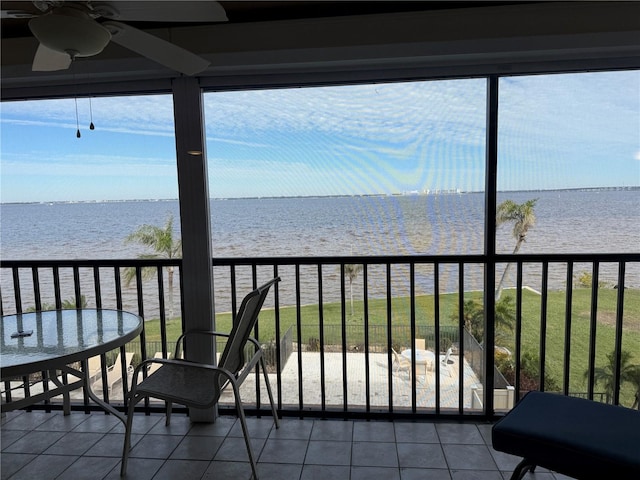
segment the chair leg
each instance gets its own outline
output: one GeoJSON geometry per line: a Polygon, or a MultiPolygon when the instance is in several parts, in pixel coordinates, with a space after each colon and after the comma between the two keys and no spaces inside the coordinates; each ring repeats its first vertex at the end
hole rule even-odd
{"type": "Polygon", "coordinates": [[[172,402],[165,402],[166,410],[166,415],[165,426],[169,426],[170,424],[171,417],[172,411],[172,402]]]}
{"type": "Polygon", "coordinates": [[[134,412],[134,408],[136,404],[139,400],[132,396],[130,399],[128,408],[127,417],[125,428],[125,433],[121,465],[121,469],[120,476],[123,477],[126,475],[127,464],[131,446],[131,435],[133,418],[134,412]]]}
{"type": "Polygon", "coordinates": [[[279,420],[276,407],[274,402],[267,371],[266,368],[266,363],[263,357],[261,355],[260,360],[261,367],[264,377],[268,395],[276,428],[279,428],[279,420]]]}
{"type": "Polygon", "coordinates": [[[235,402],[239,420],[240,420],[244,438],[249,458],[251,465],[253,476],[253,480],[258,480],[257,466],[250,440],[248,429],[238,387],[235,381],[230,381],[234,394],[235,402]]]}
{"type": "Polygon", "coordinates": [[[529,471],[533,473],[535,469],[536,465],[529,460],[525,458],[517,465],[510,479],[511,480],[521,480],[525,475],[529,471]]]}

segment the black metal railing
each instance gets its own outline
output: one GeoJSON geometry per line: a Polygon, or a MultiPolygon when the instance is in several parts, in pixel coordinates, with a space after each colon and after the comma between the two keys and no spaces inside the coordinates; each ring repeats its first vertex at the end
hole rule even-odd
{"type": "MultiPolygon", "coordinates": [[[[217,322],[230,322],[242,296],[261,281],[279,274],[283,279],[266,304],[254,336],[271,347],[278,408],[285,415],[343,416],[348,417],[452,416],[464,417],[493,416],[494,394],[509,381],[516,399],[528,389],[553,390],[568,395],[586,391],[586,396],[629,406],[633,387],[622,373],[622,352],[639,346],[638,274],[640,254],[497,255],[490,260],[484,256],[246,258],[213,260],[217,322]],[[484,315],[497,333],[490,339],[475,331],[471,340],[469,300],[484,303],[484,273],[487,268],[502,269],[508,261],[514,263],[515,286],[503,294],[512,298],[511,328],[495,328],[494,315],[484,315]],[[424,339],[434,358],[424,376],[400,370],[392,350],[409,349],[417,338],[424,339]],[[361,272],[349,281],[345,265],[362,264],[361,272]],[[574,286],[577,272],[586,270],[591,283],[574,286]],[[472,402],[472,392],[480,384],[485,392],[481,404],[472,402]],[[444,353],[451,344],[454,348],[453,364],[444,362],[444,353]],[[505,359],[491,353],[498,344],[510,355],[505,359]],[[611,381],[602,381],[608,367],[611,381]]],[[[54,260],[48,261],[3,261],[0,265],[0,311],[3,315],[30,310],[88,307],[125,309],[137,313],[147,320],[140,338],[125,348],[136,353],[135,360],[172,352],[175,336],[185,328],[181,310],[181,260],[54,260]],[[174,293],[169,290],[167,267],[175,267],[174,293]],[[134,279],[128,286],[124,278],[134,279]]],[[[263,414],[260,379],[246,383],[242,398],[263,414]]],[[[114,394],[103,384],[102,396],[113,403],[121,403],[128,388],[128,378],[123,375],[122,394],[114,394]]],[[[47,377],[28,379],[22,390],[26,396],[35,388],[47,388],[47,377]]],[[[415,353],[407,354],[416,372],[421,371],[415,353]]],[[[16,394],[16,383],[6,382],[3,389],[16,394]]],[[[88,397],[77,400],[79,408],[90,408],[88,397]]],[[[113,359],[103,357],[101,377],[113,359]]],[[[233,408],[223,400],[221,408],[233,408]]]]}

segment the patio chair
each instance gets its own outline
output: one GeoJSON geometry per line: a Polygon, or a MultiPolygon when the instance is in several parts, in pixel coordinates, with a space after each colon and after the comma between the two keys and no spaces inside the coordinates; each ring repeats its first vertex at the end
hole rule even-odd
{"type": "MultiPolygon", "coordinates": [[[[152,363],[148,366],[147,375],[147,376],[151,375],[153,373],[161,367],[162,365],[158,363],[152,363]]],[[[155,359],[159,359],[164,358],[162,352],[156,352],[153,358],[155,359]]],[[[172,353],[168,351],[168,355],[167,358],[170,359],[172,358],[172,353]]]]}
{"type": "Polygon", "coordinates": [[[393,366],[395,370],[395,372],[399,372],[403,370],[407,370],[409,374],[409,377],[411,377],[411,361],[405,357],[399,354],[392,348],[392,352],[394,356],[393,366]]]}
{"type": "Polygon", "coordinates": [[[134,372],[130,393],[121,468],[121,477],[126,474],[127,462],[129,454],[135,405],[143,399],[149,397],[167,401],[166,426],[170,424],[172,403],[177,403],[188,407],[206,409],[214,406],[218,401],[222,392],[226,387],[231,386],[235,399],[236,409],[241,425],[254,479],[258,479],[255,457],[251,445],[239,389],[246,377],[258,367],[262,369],[276,429],[280,427],[271,389],[262,350],[257,341],[249,336],[257,321],[260,310],[271,286],[281,280],[277,277],[250,293],[243,299],[229,334],[210,331],[192,330],[186,332],[177,339],[174,359],[147,359],[139,365],[134,372]],[[221,336],[229,338],[217,366],[179,359],[185,338],[197,335],[214,337],[221,336]],[[152,363],[158,363],[163,366],[138,383],[139,374],[152,363]],[[245,357],[245,348],[249,342],[254,352],[247,363],[245,357]]]}
{"type": "Polygon", "coordinates": [[[99,355],[88,358],[88,370],[87,375],[88,381],[92,384],[100,378],[101,372],[101,356],[99,355]]]}
{"type": "MultiPolygon", "coordinates": [[[[114,385],[119,381],[123,381],[123,375],[121,353],[119,353],[114,364],[107,368],[107,382],[109,391],[109,395],[111,395],[114,385]]],[[[131,364],[133,360],[134,354],[133,352],[125,352],[125,357],[126,373],[127,375],[133,371],[133,368],[131,364]]]]}
{"type": "Polygon", "coordinates": [[[454,361],[450,359],[453,350],[450,346],[447,351],[441,362],[442,369],[441,367],[440,371],[442,372],[446,371],[449,377],[451,377],[452,373],[449,367],[452,363],[453,365],[454,361]]]}

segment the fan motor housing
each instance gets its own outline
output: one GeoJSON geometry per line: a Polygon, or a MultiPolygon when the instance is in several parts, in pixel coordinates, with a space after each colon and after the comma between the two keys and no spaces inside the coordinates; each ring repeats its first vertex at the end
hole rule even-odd
{"type": "Polygon", "coordinates": [[[100,53],[110,41],[111,35],[108,30],[91,18],[79,16],[58,14],[54,13],[33,18],[29,22],[29,28],[40,43],[52,50],[64,53],[68,53],[73,56],[88,57],[100,53]]]}

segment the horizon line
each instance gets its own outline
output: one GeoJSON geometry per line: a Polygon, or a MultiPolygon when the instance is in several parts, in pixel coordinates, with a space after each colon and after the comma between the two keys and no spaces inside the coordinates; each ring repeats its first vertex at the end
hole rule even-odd
{"type": "MultiPolygon", "coordinates": [[[[209,200],[240,200],[301,198],[335,198],[358,197],[388,197],[411,196],[427,196],[475,194],[484,193],[484,190],[477,190],[465,191],[457,189],[436,189],[432,191],[426,190],[422,192],[412,191],[408,192],[388,193],[339,194],[315,195],[286,195],[234,197],[210,197],[209,200]]],[[[60,200],[9,202],[0,202],[0,205],[31,205],[54,204],[95,203],[152,202],[164,202],[179,201],[179,198],[141,198],[137,199],[113,199],[91,200],[60,200]]],[[[607,190],[611,191],[626,190],[640,190],[640,185],[634,186],[621,186],[579,187],[526,189],[520,190],[498,190],[497,193],[515,193],[538,192],[569,191],[594,191],[607,190]]]]}

